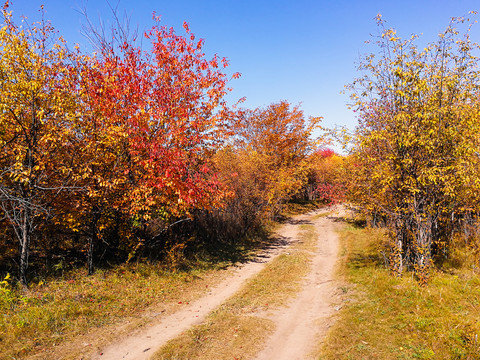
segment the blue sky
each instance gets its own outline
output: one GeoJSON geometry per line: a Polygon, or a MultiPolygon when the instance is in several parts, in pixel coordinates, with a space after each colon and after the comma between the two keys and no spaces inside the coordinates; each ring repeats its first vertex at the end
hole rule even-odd
{"type": "MultiPolygon", "coordinates": [[[[374,18],[380,12],[389,26],[396,28],[401,37],[408,37],[411,33],[422,34],[423,41],[434,41],[438,33],[444,30],[452,16],[461,16],[472,10],[480,10],[480,1],[464,0],[416,0],[390,1],[304,0],[276,1],[254,0],[121,0],[118,4],[119,13],[125,12],[130,18],[130,23],[145,31],[152,25],[152,11],[162,16],[162,24],[174,27],[178,33],[182,33],[181,24],[186,20],[195,36],[205,39],[205,50],[209,56],[217,53],[230,59],[229,71],[242,73],[242,77],[230,83],[234,90],[228,98],[232,103],[245,95],[247,99],[243,106],[253,108],[284,100],[300,105],[307,116],[324,116],[324,126],[332,127],[338,124],[353,129],[356,123],[354,113],[347,109],[348,95],[342,94],[343,87],[357,76],[356,68],[360,55],[372,51],[372,47],[365,44],[377,30],[374,18]]],[[[84,48],[88,47],[87,41],[79,32],[85,20],[77,10],[85,7],[93,20],[100,16],[107,25],[111,15],[105,0],[11,0],[14,16],[25,15],[31,20],[37,18],[40,4],[45,4],[46,16],[59,31],[69,44],[78,43],[84,48]]],[[[480,42],[480,23],[473,33],[473,40],[480,42]]],[[[110,0],[111,4],[116,7],[118,0],[110,0]]]]}

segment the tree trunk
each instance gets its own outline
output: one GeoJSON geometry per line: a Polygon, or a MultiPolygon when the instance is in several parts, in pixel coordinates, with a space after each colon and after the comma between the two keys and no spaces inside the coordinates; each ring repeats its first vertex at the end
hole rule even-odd
{"type": "Polygon", "coordinates": [[[415,266],[416,274],[418,278],[421,285],[426,285],[428,282],[430,274],[430,270],[432,263],[431,244],[432,246],[432,224],[431,217],[427,216],[417,219],[417,226],[415,254],[415,266]]]}
{"type": "Polygon", "coordinates": [[[94,240],[95,235],[91,235],[89,239],[88,250],[87,263],[88,271],[88,275],[92,275],[94,272],[93,256],[94,246],[95,238],[94,240]]]}
{"type": "Polygon", "coordinates": [[[394,231],[391,235],[393,239],[392,238],[390,249],[390,266],[392,271],[395,276],[400,277],[402,276],[404,268],[405,235],[405,230],[403,224],[399,215],[397,214],[393,224],[394,231]]]}
{"type": "Polygon", "coordinates": [[[94,206],[92,210],[92,221],[90,227],[90,234],[88,246],[87,261],[88,275],[93,275],[94,271],[95,271],[94,266],[94,261],[93,261],[95,245],[98,239],[97,228],[99,217],[99,212],[98,207],[94,206]]]}
{"type": "Polygon", "coordinates": [[[28,209],[24,209],[22,222],[20,231],[21,235],[20,244],[20,258],[19,275],[19,279],[21,284],[25,289],[27,286],[27,282],[26,275],[28,266],[28,262],[30,241],[31,233],[30,235],[29,217],[29,213],[28,209]]]}

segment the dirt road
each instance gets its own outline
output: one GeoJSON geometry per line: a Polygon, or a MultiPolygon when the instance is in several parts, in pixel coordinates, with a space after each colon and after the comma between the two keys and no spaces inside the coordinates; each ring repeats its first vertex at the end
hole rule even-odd
{"type": "Polygon", "coordinates": [[[317,248],[312,262],[311,271],[305,279],[302,290],[294,300],[289,307],[280,309],[273,317],[276,324],[276,330],[264,349],[257,355],[256,360],[303,360],[311,358],[311,353],[322,341],[333,321],[331,317],[335,311],[332,304],[336,288],[333,277],[335,264],[337,260],[338,242],[334,220],[343,210],[338,208],[331,216],[312,219],[312,215],[306,217],[315,227],[318,235],[317,242],[317,248]]]}
{"type": "Polygon", "coordinates": [[[307,222],[314,225],[318,234],[317,245],[309,275],[305,279],[302,290],[289,306],[276,311],[273,316],[277,329],[257,357],[258,360],[275,359],[308,359],[314,345],[321,341],[331,323],[331,316],[334,312],[332,301],[335,288],[333,277],[334,264],[337,258],[337,236],[334,230],[334,217],[340,210],[329,210],[333,216],[318,216],[318,211],[296,217],[293,221],[283,226],[279,231],[279,235],[285,240],[284,245],[269,250],[260,257],[258,261],[249,263],[236,270],[235,275],[211,289],[209,294],[172,315],[163,318],[157,323],[109,346],[96,355],[95,360],[102,359],[112,360],[127,359],[148,359],[152,354],[169,340],[177,336],[192,326],[202,322],[209,313],[240,289],[247,280],[262,270],[265,264],[284,251],[288,251],[288,245],[298,240],[297,236],[300,224],[307,222]]]}

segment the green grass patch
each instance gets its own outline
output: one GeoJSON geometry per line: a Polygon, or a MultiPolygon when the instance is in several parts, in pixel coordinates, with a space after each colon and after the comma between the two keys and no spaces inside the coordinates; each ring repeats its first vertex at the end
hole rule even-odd
{"type": "Polygon", "coordinates": [[[308,272],[312,254],[309,250],[315,246],[316,234],[313,225],[302,225],[301,241],[266,265],[264,269],[248,282],[241,290],[212,313],[203,324],[194,327],[182,335],[170,341],[151,358],[157,360],[190,359],[202,360],[219,359],[248,359],[255,355],[263,346],[267,338],[274,330],[274,323],[263,316],[269,311],[285,305],[301,288],[301,281],[308,272]]]}
{"type": "Polygon", "coordinates": [[[413,277],[411,273],[406,273],[403,278],[394,278],[386,267],[379,248],[384,235],[381,230],[359,228],[349,225],[341,233],[341,238],[343,259],[340,271],[348,283],[342,287],[344,305],[335,324],[329,333],[321,351],[320,359],[480,359],[480,280],[477,274],[467,267],[460,267],[444,272],[437,271],[428,287],[420,287],[413,277]]]}

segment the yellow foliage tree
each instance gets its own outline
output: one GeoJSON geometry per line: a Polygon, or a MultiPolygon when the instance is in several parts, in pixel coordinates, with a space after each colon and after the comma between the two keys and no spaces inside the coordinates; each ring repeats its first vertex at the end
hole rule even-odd
{"type": "Polygon", "coordinates": [[[70,187],[68,176],[70,172],[67,161],[58,161],[59,155],[64,152],[63,146],[72,136],[71,129],[65,125],[69,120],[74,101],[67,88],[63,84],[69,76],[68,64],[72,55],[68,53],[62,39],[57,38],[53,28],[47,23],[35,24],[23,27],[13,23],[7,1],[2,10],[3,26],[0,30],[0,76],[2,85],[0,91],[0,145],[2,152],[0,159],[0,205],[2,213],[12,227],[18,241],[20,250],[19,269],[19,278],[22,284],[26,286],[26,270],[28,266],[29,249],[33,234],[51,213],[51,199],[70,187]]]}
{"type": "Polygon", "coordinates": [[[448,245],[457,220],[461,217],[467,204],[474,206],[465,195],[478,188],[478,154],[480,135],[478,91],[479,85],[478,59],[474,54],[479,45],[471,42],[467,31],[463,38],[455,28],[469,22],[463,18],[455,19],[439,37],[438,41],[420,49],[415,45],[416,35],[407,40],[401,40],[393,29],[387,28],[379,15],[377,19],[381,32],[378,40],[379,52],[365,57],[360,66],[365,75],[351,84],[352,96],[360,118],[353,150],[352,173],[356,183],[350,194],[350,200],[365,208],[368,214],[385,218],[391,234],[391,269],[399,276],[407,265],[413,267],[421,283],[427,283],[434,257],[448,254],[448,245]]]}

